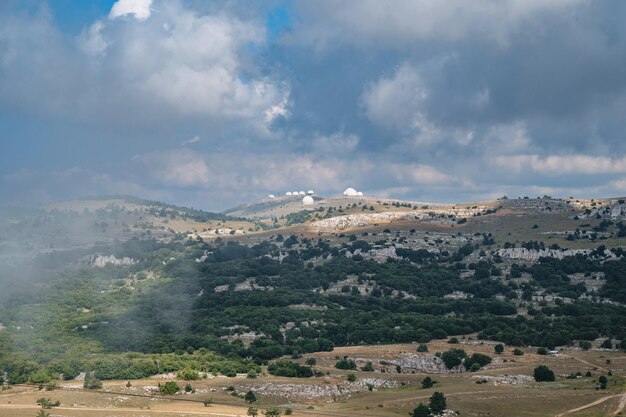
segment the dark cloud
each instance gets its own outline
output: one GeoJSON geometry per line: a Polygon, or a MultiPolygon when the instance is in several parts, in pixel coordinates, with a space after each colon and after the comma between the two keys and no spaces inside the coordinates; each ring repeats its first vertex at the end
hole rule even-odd
{"type": "Polygon", "coordinates": [[[406,198],[452,200],[486,198],[504,194],[622,194],[626,173],[621,167],[626,150],[626,75],[626,28],[621,20],[626,4],[618,1],[558,0],[395,1],[391,5],[375,0],[344,2],[332,0],[254,4],[236,1],[210,2],[147,2],[137,11],[121,1],[113,14],[89,15],[78,32],[75,23],[56,19],[54,7],[12,4],[0,9],[0,113],[2,153],[0,157],[0,201],[34,203],[86,194],[128,192],[216,210],[244,200],[291,189],[313,188],[329,195],[351,185],[361,190],[406,198]]]}

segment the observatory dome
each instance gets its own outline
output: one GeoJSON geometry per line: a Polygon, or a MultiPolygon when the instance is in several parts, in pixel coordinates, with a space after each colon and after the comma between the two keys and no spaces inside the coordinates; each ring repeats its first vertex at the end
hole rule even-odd
{"type": "Polygon", "coordinates": [[[306,193],[309,195],[313,195],[314,193],[314,191],[312,190],[310,190],[306,193]]]}
{"type": "Polygon", "coordinates": [[[358,194],[356,190],[353,188],[347,188],[343,193],[343,195],[348,196],[356,196],[358,194]]]}
{"type": "Polygon", "coordinates": [[[357,192],[357,196],[363,196],[363,192],[359,191],[357,192]]]}
{"type": "Polygon", "coordinates": [[[307,195],[308,196],[303,197],[302,202],[305,205],[309,205],[314,203],[314,201],[312,197],[307,195]]]}
{"type": "Polygon", "coordinates": [[[292,192],[289,192],[289,191],[284,194],[287,196],[291,196],[292,194],[292,192]]]}
{"type": "Polygon", "coordinates": [[[293,191],[292,194],[294,196],[298,196],[299,195],[298,191],[293,191]]]}
{"type": "Polygon", "coordinates": [[[273,194],[269,194],[268,197],[270,199],[274,199],[275,197],[275,195],[273,194]]]}
{"type": "Polygon", "coordinates": [[[301,196],[303,196],[307,194],[303,191],[299,191],[299,193],[297,193],[301,196]]]}

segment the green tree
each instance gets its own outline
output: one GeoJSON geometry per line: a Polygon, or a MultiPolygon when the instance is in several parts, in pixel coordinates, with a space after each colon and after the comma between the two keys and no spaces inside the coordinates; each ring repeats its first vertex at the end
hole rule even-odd
{"type": "Polygon", "coordinates": [[[608,378],[606,376],[602,375],[601,375],[598,380],[598,381],[600,384],[600,388],[602,389],[606,389],[607,387],[608,382],[608,378]]]}
{"type": "Polygon", "coordinates": [[[516,347],[513,351],[513,355],[518,356],[523,356],[524,354],[524,353],[521,349],[517,348],[516,347]]]}
{"type": "Polygon", "coordinates": [[[210,397],[204,400],[203,401],[204,406],[206,407],[210,406],[213,402],[213,401],[212,397],[210,397]]]}
{"type": "Polygon", "coordinates": [[[434,392],[430,399],[430,407],[431,411],[435,414],[440,414],[446,409],[447,405],[447,401],[444,394],[440,392],[434,392]]]}
{"type": "Polygon", "coordinates": [[[433,415],[432,414],[428,406],[427,406],[422,403],[421,403],[413,410],[412,417],[430,417],[433,415]]]}
{"type": "Polygon", "coordinates": [[[313,366],[317,364],[316,358],[312,357],[308,358],[307,358],[305,363],[309,366],[313,366]]]}
{"type": "Polygon", "coordinates": [[[352,382],[356,381],[356,377],[355,374],[351,373],[347,375],[347,381],[352,382]]]}
{"type": "Polygon", "coordinates": [[[534,377],[535,381],[539,382],[544,381],[555,381],[555,376],[554,372],[544,365],[540,365],[534,369],[534,377]]]}
{"type": "Polygon", "coordinates": [[[496,344],[494,348],[495,352],[498,354],[502,354],[504,350],[504,346],[501,344],[496,344]]]}
{"type": "Polygon", "coordinates": [[[431,377],[427,376],[421,382],[422,387],[423,389],[427,389],[433,387],[436,382],[431,377]]]}
{"type": "Polygon", "coordinates": [[[250,390],[244,396],[245,401],[249,402],[250,404],[257,401],[257,398],[254,392],[250,390]]]}
{"type": "Polygon", "coordinates": [[[425,353],[423,352],[428,352],[428,346],[424,344],[420,344],[417,349],[418,353],[419,352],[425,353]]]}
{"type": "Polygon", "coordinates": [[[249,407],[247,411],[247,416],[255,417],[258,416],[258,409],[254,407],[249,407]]]}

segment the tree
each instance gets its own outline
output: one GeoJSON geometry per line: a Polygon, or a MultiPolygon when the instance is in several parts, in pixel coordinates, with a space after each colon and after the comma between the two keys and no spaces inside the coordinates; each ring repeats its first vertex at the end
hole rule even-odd
{"type": "Polygon", "coordinates": [[[463,363],[463,359],[467,357],[466,352],[462,349],[450,349],[450,350],[441,354],[441,358],[444,362],[447,368],[451,369],[463,363]]]}
{"type": "Polygon", "coordinates": [[[521,349],[517,348],[516,347],[513,351],[513,355],[518,356],[523,356],[524,354],[524,353],[521,349]]]}
{"type": "Polygon", "coordinates": [[[436,382],[430,377],[428,376],[424,378],[421,383],[423,389],[427,389],[433,387],[436,382]]]}
{"type": "Polygon", "coordinates": [[[535,381],[539,382],[544,381],[555,381],[555,376],[554,372],[544,365],[540,365],[534,369],[534,375],[535,381]]]}
{"type": "Polygon", "coordinates": [[[605,339],[601,345],[600,347],[606,349],[612,349],[613,347],[611,339],[605,339]]]}
{"type": "Polygon", "coordinates": [[[249,402],[250,404],[257,401],[257,398],[253,391],[249,390],[245,395],[244,397],[245,401],[249,402]]]}
{"type": "Polygon", "coordinates": [[[427,406],[422,403],[420,403],[417,408],[413,409],[412,417],[431,417],[432,415],[430,410],[428,406],[427,406]]]}
{"type": "Polygon", "coordinates": [[[440,392],[434,392],[430,399],[430,407],[431,411],[435,414],[440,414],[445,410],[447,406],[447,402],[444,394],[440,392]]]}
{"type": "Polygon", "coordinates": [[[504,346],[501,344],[496,344],[494,348],[495,352],[498,354],[502,354],[504,350],[504,346]]]}
{"type": "Polygon", "coordinates": [[[584,350],[589,350],[592,346],[591,342],[589,341],[584,340],[579,342],[579,347],[584,350]]]}
{"type": "Polygon", "coordinates": [[[417,349],[418,353],[419,352],[425,353],[423,352],[428,352],[428,346],[424,344],[420,344],[417,349]]]}
{"type": "Polygon", "coordinates": [[[258,409],[254,407],[249,407],[247,411],[247,416],[255,417],[258,416],[258,409]]]}
{"type": "Polygon", "coordinates": [[[602,375],[601,375],[598,380],[598,381],[600,384],[600,389],[606,389],[607,387],[608,382],[608,378],[606,376],[602,375]]]}
{"type": "Polygon", "coordinates": [[[210,397],[204,400],[203,401],[204,406],[206,407],[210,406],[213,402],[213,401],[212,397],[210,397]]]}
{"type": "Polygon", "coordinates": [[[312,357],[306,359],[306,365],[311,366],[313,366],[317,364],[316,358],[312,357]]]}
{"type": "Polygon", "coordinates": [[[352,382],[356,381],[356,377],[355,374],[351,373],[347,375],[347,381],[352,382]]]}

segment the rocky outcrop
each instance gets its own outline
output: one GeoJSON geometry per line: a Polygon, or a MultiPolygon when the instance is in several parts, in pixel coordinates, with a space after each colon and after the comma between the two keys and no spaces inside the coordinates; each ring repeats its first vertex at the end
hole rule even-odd
{"type": "Polygon", "coordinates": [[[461,365],[455,367],[449,370],[442,359],[433,355],[422,355],[410,354],[399,359],[393,360],[388,360],[385,362],[401,367],[403,371],[413,371],[427,373],[457,373],[464,372],[465,368],[461,365]]]}
{"type": "Polygon", "coordinates": [[[136,264],[138,261],[128,257],[118,258],[112,254],[108,256],[98,256],[94,258],[91,262],[92,266],[100,268],[104,267],[108,265],[121,266],[128,266],[136,264]]]}
{"type": "Polygon", "coordinates": [[[371,389],[390,388],[396,387],[399,385],[398,381],[387,379],[369,377],[371,378],[361,378],[353,382],[347,382],[339,384],[321,384],[289,383],[285,384],[273,383],[266,383],[248,384],[238,387],[238,391],[246,391],[250,390],[262,396],[268,396],[284,398],[288,400],[298,401],[304,399],[315,399],[344,397],[348,397],[356,393],[371,389]]]}
{"type": "MultiPolygon", "coordinates": [[[[575,256],[579,254],[588,255],[593,251],[589,249],[541,249],[509,248],[496,250],[494,253],[504,259],[514,259],[523,260],[531,262],[536,262],[542,257],[548,257],[560,259],[570,256],[575,256]]],[[[606,251],[605,256],[614,256],[612,252],[606,251]]]]}
{"type": "Polygon", "coordinates": [[[621,204],[618,202],[607,206],[601,207],[596,207],[588,209],[581,213],[577,214],[577,217],[581,219],[590,218],[599,218],[597,217],[608,219],[626,219],[626,204],[621,204]]]}
{"type": "Polygon", "coordinates": [[[492,376],[488,376],[476,375],[471,377],[481,382],[492,382],[498,384],[504,384],[515,385],[526,384],[534,382],[534,378],[530,376],[526,375],[514,375],[492,376]]]}

